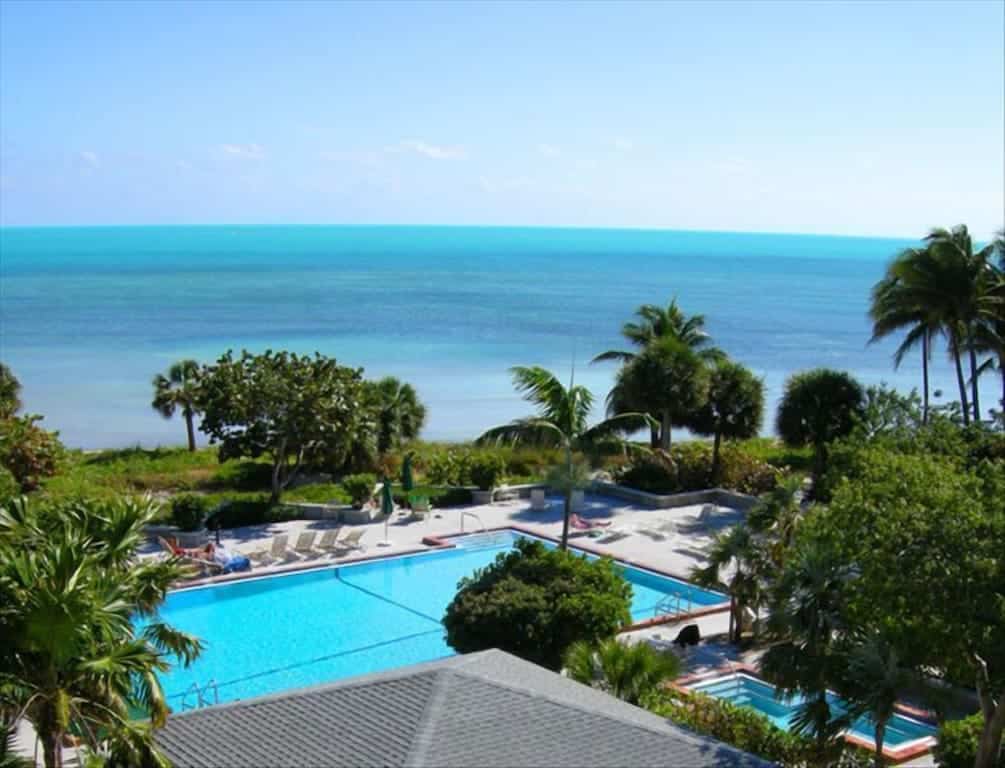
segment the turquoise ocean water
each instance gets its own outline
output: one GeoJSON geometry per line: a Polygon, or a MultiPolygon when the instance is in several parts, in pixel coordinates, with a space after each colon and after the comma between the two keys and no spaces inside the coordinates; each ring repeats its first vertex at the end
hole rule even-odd
{"type": "MultiPolygon", "coordinates": [[[[660,231],[513,228],[387,227],[219,227],[0,228],[0,356],[22,379],[27,410],[42,413],[69,445],[83,447],[171,444],[184,442],[182,423],[166,422],[149,407],[152,376],[184,356],[208,362],[229,348],[316,350],[365,369],[368,375],[396,375],[414,383],[429,408],[427,439],[470,439],[486,427],[528,412],[510,386],[508,366],[539,363],[567,376],[575,357],[577,380],[589,384],[601,402],[614,374],[612,365],[586,365],[594,354],[621,343],[617,331],[641,302],[665,303],[675,294],[686,311],[705,314],[716,342],[765,378],[773,405],[786,374],[819,364],[852,370],[869,384],[884,381],[907,390],[919,383],[917,359],[893,372],[890,343],[868,346],[867,296],[889,258],[909,241],[844,237],[660,231]]],[[[932,385],[953,392],[952,371],[939,354],[932,385]]]]}

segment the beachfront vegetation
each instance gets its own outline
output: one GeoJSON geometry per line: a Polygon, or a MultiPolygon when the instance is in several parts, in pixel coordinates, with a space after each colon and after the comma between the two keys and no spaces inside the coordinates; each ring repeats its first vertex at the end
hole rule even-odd
{"type": "Polygon", "coordinates": [[[418,438],[425,421],[426,411],[415,390],[410,384],[404,383],[393,377],[386,377],[367,385],[374,403],[376,414],[376,446],[378,453],[385,454],[393,449],[400,448],[407,443],[418,438]]]}
{"type": "Polygon", "coordinates": [[[365,406],[366,393],[360,370],[341,366],[332,358],[269,351],[256,355],[244,351],[238,359],[228,352],[202,374],[200,405],[204,413],[201,429],[209,435],[211,443],[220,443],[220,458],[269,456],[271,465],[271,502],[278,502],[282,493],[306,465],[323,459],[334,464],[344,463],[374,432],[370,412],[365,406]]]}
{"type": "Polygon", "coordinates": [[[777,414],[776,430],[783,441],[792,446],[811,446],[813,450],[815,476],[823,475],[826,465],[827,448],[830,443],[851,433],[865,411],[865,391],[859,382],[849,374],[824,368],[819,368],[795,374],[787,380],[777,414]]]}
{"type": "MultiPolygon", "coordinates": [[[[720,486],[743,493],[757,495],[772,490],[782,477],[782,470],[750,454],[742,444],[729,444],[720,450],[719,469],[715,470],[713,447],[704,442],[693,441],[676,443],[669,452],[636,450],[630,462],[615,469],[614,476],[620,484],[652,493],[667,494],[695,491],[720,486]]],[[[777,448],[770,452],[758,444],[757,449],[766,455],[780,454],[777,448]]]]}
{"type": "Polygon", "coordinates": [[[7,470],[14,478],[23,492],[34,491],[44,480],[56,474],[60,467],[65,454],[65,450],[58,438],[58,433],[46,430],[39,425],[43,417],[32,414],[19,416],[14,415],[0,421],[0,466],[7,470]]]}
{"type": "MultiPolygon", "coordinates": [[[[937,744],[933,750],[939,766],[943,768],[972,768],[975,762],[983,729],[983,719],[979,713],[965,718],[943,722],[939,727],[937,744]]],[[[995,768],[1005,767],[1005,749],[1000,749],[995,768]]]]}
{"type": "Polygon", "coordinates": [[[376,475],[369,473],[362,473],[345,476],[342,480],[342,486],[351,499],[352,504],[355,508],[360,509],[368,502],[372,499],[377,481],[376,475]]]}
{"type": "Polygon", "coordinates": [[[659,651],[647,642],[643,641],[632,643],[623,642],[614,636],[596,643],[579,641],[570,646],[565,655],[564,668],[569,677],[581,683],[597,688],[629,703],[638,705],[642,699],[660,688],[665,682],[678,676],[681,669],[681,660],[672,651],[659,651]]]}
{"type": "Polygon", "coordinates": [[[482,451],[472,457],[469,467],[471,481],[480,491],[490,491],[503,481],[506,469],[504,460],[497,453],[490,451],[482,451]]]}
{"type": "Polygon", "coordinates": [[[15,415],[22,406],[20,398],[21,390],[21,384],[12,371],[6,364],[0,362],[0,419],[6,419],[15,415]]]}
{"type": "Polygon", "coordinates": [[[171,521],[181,532],[191,532],[201,530],[205,525],[209,511],[209,503],[205,497],[191,493],[185,493],[174,496],[171,500],[170,505],[171,521]]]}
{"type": "Polygon", "coordinates": [[[171,584],[186,573],[175,559],[137,561],[136,550],[143,538],[143,527],[155,517],[155,506],[149,502],[133,501],[46,503],[21,499],[0,509],[0,656],[0,737],[5,737],[21,715],[33,725],[42,745],[46,767],[60,766],[63,740],[70,735],[96,754],[113,756],[115,765],[162,765],[152,741],[152,729],[163,725],[169,711],[156,673],[167,671],[169,659],[189,664],[201,653],[200,641],[161,622],[156,613],[171,584]],[[148,720],[133,719],[141,712],[148,720]]]}
{"type": "Polygon", "coordinates": [[[195,428],[194,419],[199,411],[201,366],[194,360],[186,359],[172,364],[166,374],[157,374],[153,380],[154,394],[151,406],[166,419],[172,418],[179,410],[185,422],[188,447],[189,451],[196,451],[195,428]]]}
{"type": "MultiPolygon", "coordinates": [[[[564,462],[567,472],[571,476],[574,451],[589,451],[597,448],[599,443],[614,440],[617,432],[625,429],[625,424],[636,424],[648,418],[640,413],[619,413],[592,427],[588,427],[588,419],[593,403],[592,393],[584,386],[571,383],[567,389],[551,372],[539,367],[516,367],[512,369],[515,388],[524,394],[525,399],[537,407],[537,415],[487,430],[478,440],[479,445],[506,442],[515,444],[521,442],[544,446],[561,448],[564,452],[564,462]]],[[[565,494],[561,548],[567,549],[572,497],[571,486],[565,494]]]]}
{"type": "Polygon", "coordinates": [[[937,337],[945,338],[949,355],[955,369],[962,420],[965,425],[982,418],[978,385],[981,374],[993,371],[996,359],[1001,379],[1001,409],[1005,410],[1005,252],[1000,239],[977,250],[965,224],[950,229],[932,229],[922,246],[903,251],[889,264],[885,276],[874,286],[870,313],[873,323],[873,340],[903,331],[906,335],[893,356],[897,367],[910,351],[921,350],[923,418],[927,420],[929,409],[929,363],[932,341],[937,337]],[[979,363],[979,355],[992,354],[984,363],[979,363]]]}
{"type": "Polygon", "coordinates": [[[518,540],[511,551],[500,554],[493,563],[460,581],[458,592],[448,607],[443,620],[447,641],[459,654],[498,648],[553,670],[559,670],[568,648],[578,641],[593,643],[612,637],[630,621],[631,587],[609,559],[590,560],[561,549],[550,549],[537,540],[518,540]]]}

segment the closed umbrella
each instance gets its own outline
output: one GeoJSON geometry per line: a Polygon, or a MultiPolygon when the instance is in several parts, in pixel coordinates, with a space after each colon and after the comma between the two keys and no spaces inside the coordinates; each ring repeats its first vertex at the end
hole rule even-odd
{"type": "Polygon", "coordinates": [[[406,496],[414,489],[414,481],[412,469],[412,461],[413,455],[410,451],[404,458],[401,470],[401,483],[406,496]]]}
{"type": "Polygon", "coordinates": [[[389,547],[392,543],[388,537],[388,528],[389,522],[394,511],[394,504],[390,480],[385,477],[383,481],[381,492],[381,512],[385,519],[385,539],[377,544],[380,546],[389,547]]]}

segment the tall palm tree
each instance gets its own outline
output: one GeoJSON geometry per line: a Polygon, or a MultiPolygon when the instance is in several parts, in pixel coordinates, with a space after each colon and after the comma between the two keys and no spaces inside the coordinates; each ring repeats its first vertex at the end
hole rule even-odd
{"type": "Polygon", "coordinates": [[[894,367],[898,369],[909,352],[920,347],[922,366],[923,392],[923,424],[928,422],[930,389],[929,382],[929,366],[933,338],[941,332],[940,318],[931,305],[925,302],[926,297],[900,275],[905,269],[902,263],[917,258],[917,248],[903,250],[888,268],[886,274],[873,288],[869,313],[873,323],[873,332],[869,344],[874,343],[896,332],[907,330],[905,338],[893,353],[894,367]]]}
{"type": "Polygon", "coordinates": [[[154,396],[151,404],[164,418],[169,419],[180,409],[186,424],[188,450],[196,451],[194,427],[194,417],[199,411],[199,385],[201,374],[201,366],[194,360],[186,359],[175,363],[168,369],[167,375],[159,374],[153,378],[154,396]]]}
{"type": "Polygon", "coordinates": [[[961,224],[949,230],[941,228],[933,229],[925,239],[929,250],[942,264],[941,275],[944,281],[941,287],[942,299],[940,303],[951,333],[956,335],[955,345],[957,357],[960,351],[965,351],[969,358],[971,398],[974,420],[981,420],[978,382],[979,378],[977,356],[979,348],[978,331],[983,300],[993,281],[992,260],[996,245],[992,243],[977,251],[966,226],[961,224]]]}
{"type": "Polygon", "coordinates": [[[727,359],[721,359],[710,368],[708,394],[705,404],[694,415],[689,426],[697,434],[713,437],[712,482],[717,484],[719,480],[721,442],[723,438],[730,439],[743,439],[755,437],[759,431],[763,419],[764,403],[764,383],[743,365],[727,359]]]}
{"type": "MultiPolygon", "coordinates": [[[[666,307],[653,304],[640,305],[635,313],[638,320],[625,323],[622,327],[621,335],[637,349],[644,348],[657,339],[672,338],[684,344],[706,361],[714,361],[725,357],[723,351],[711,345],[711,337],[705,329],[705,316],[700,314],[688,316],[680,308],[675,297],[666,307]]],[[[635,357],[635,351],[609,350],[594,357],[592,362],[615,361],[624,363],[629,362],[635,357]]]]}
{"type": "MultiPolygon", "coordinates": [[[[670,451],[672,425],[691,423],[707,398],[710,373],[709,368],[691,348],[673,337],[663,337],[655,340],[638,353],[618,371],[614,386],[608,396],[608,412],[611,416],[618,409],[647,414],[659,425],[658,447],[665,451],[670,451]]],[[[640,423],[628,423],[635,429],[639,429],[640,423]]]]}
{"type": "Polygon", "coordinates": [[[595,645],[584,641],[577,641],[565,652],[564,665],[570,677],[580,683],[598,687],[629,703],[638,705],[646,694],[656,690],[663,682],[679,675],[681,667],[680,660],[671,652],[660,652],[644,641],[636,642],[623,642],[616,638],[610,638],[595,645]]]}
{"type": "Polygon", "coordinates": [[[794,718],[793,725],[798,732],[808,731],[814,735],[821,757],[827,753],[840,733],[850,722],[847,716],[833,716],[827,700],[827,690],[840,676],[843,666],[834,646],[844,628],[843,611],[847,585],[854,575],[853,570],[834,549],[824,542],[809,540],[788,556],[782,573],[772,586],[768,630],[777,641],[765,652],[760,665],[761,672],[785,695],[802,694],[806,700],[794,718]]]}
{"type": "Polygon", "coordinates": [[[123,758],[123,764],[162,764],[151,739],[152,729],[163,725],[169,711],[156,673],[167,671],[171,656],[188,665],[201,651],[200,641],[163,623],[156,613],[171,584],[187,572],[178,560],[137,560],[136,553],[144,538],[143,528],[159,513],[152,501],[66,502],[47,507],[22,499],[0,510],[0,637],[0,667],[3,671],[0,717],[24,717],[33,725],[42,745],[46,768],[61,766],[63,736],[73,731],[94,752],[112,752],[123,758]],[[150,724],[138,725],[132,721],[137,711],[148,715],[150,724]]]}
{"type": "Polygon", "coordinates": [[[875,768],[883,768],[883,748],[887,724],[895,713],[899,694],[916,679],[916,675],[900,664],[900,660],[894,648],[881,634],[872,633],[855,641],[846,654],[847,665],[843,681],[838,688],[844,700],[850,704],[850,711],[854,717],[866,715],[874,722],[875,768]]]}
{"type": "MultiPolygon", "coordinates": [[[[591,449],[602,439],[612,438],[629,423],[645,422],[648,417],[639,413],[618,414],[592,427],[588,427],[587,422],[593,403],[592,393],[585,387],[574,383],[574,376],[567,389],[551,372],[536,366],[511,368],[515,388],[538,409],[536,415],[489,429],[478,438],[478,443],[505,442],[522,442],[545,446],[559,446],[565,451],[565,476],[571,479],[575,474],[573,466],[573,451],[591,449]]],[[[561,549],[567,549],[573,484],[566,484],[561,549]]]]}
{"type": "Polygon", "coordinates": [[[426,416],[426,409],[419,399],[415,390],[409,383],[404,383],[393,377],[384,377],[371,385],[375,400],[377,416],[377,451],[382,454],[410,440],[417,438],[424,424],[426,416]]]}
{"type": "Polygon", "coordinates": [[[740,524],[717,536],[705,552],[707,565],[692,570],[691,577],[697,584],[726,591],[730,598],[729,636],[730,642],[739,643],[742,637],[744,611],[749,607],[756,610],[761,600],[766,561],[766,554],[762,540],[747,524],[740,524]]]}

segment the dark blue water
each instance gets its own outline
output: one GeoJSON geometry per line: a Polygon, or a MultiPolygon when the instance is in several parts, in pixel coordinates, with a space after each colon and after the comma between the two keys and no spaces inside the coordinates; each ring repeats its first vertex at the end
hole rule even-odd
{"type": "MultiPolygon", "coordinates": [[[[664,231],[416,227],[142,227],[0,229],[0,355],[22,379],[27,409],[38,412],[73,446],[95,447],[183,442],[185,430],[179,422],[165,422],[149,407],[151,377],[184,356],[210,361],[228,348],[318,350],[374,375],[394,374],[413,382],[430,408],[426,438],[469,439],[491,425],[527,413],[509,383],[508,366],[539,363],[567,375],[575,357],[577,380],[587,383],[602,401],[614,367],[585,365],[594,354],[620,344],[618,330],[640,303],[665,303],[675,294],[687,312],[704,314],[717,343],[765,378],[773,403],[786,374],[820,364],[852,370],[868,383],[884,380],[908,389],[919,380],[917,361],[909,360],[897,375],[890,362],[892,343],[868,347],[867,296],[889,258],[909,242],[884,239],[664,231]]],[[[933,385],[953,392],[952,370],[939,356],[933,385]]]]}

